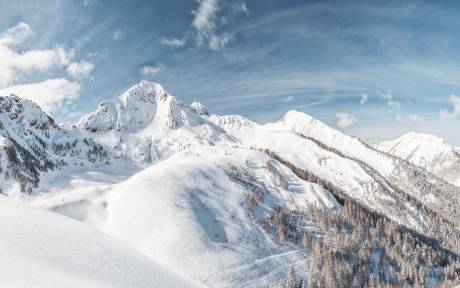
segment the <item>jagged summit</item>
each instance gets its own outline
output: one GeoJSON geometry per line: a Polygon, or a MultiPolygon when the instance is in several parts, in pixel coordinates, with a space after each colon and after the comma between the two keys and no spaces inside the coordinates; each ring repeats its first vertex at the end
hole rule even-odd
{"type": "Polygon", "coordinates": [[[101,102],[95,111],[82,117],[77,126],[82,133],[94,139],[98,142],[115,150],[119,157],[131,159],[139,163],[153,163],[178,151],[198,145],[213,145],[217,142],[224,139],[232,142],[222,128],[208,120],[209,113],[205,106],[198,102],[193,102],[189,107],[168,93],[162,86],[156,83],[147,81],[141,81],[113,100],[101,102]]]}
{"type": "Polygon", "coordinates": [[[183,103],[167,93],[165,89],[159,84],[143,80],[138,84],[134,85],[125,92],[113,100],[101,102],[95,112],[90,113],[82,117],[77,126],[82,130],[88,132],[105,132],[110,130],[123,131],[130,133],[137,132],[149,127],[164,128],[175,129],[182,126],[193,126],[202,124],[203,120],[200,116],[208,115],[209,113],[204,105],[195,101],[190,107],[185,106],[183,103]]]}
{"type": "Polygon", "coordinates": [[[7,96],[0,96],[0,118],[4,125],[8,122],[24,122],[23,124],[43,130],[51,126],[56,129],[58,128],[53,119],[49,116],[35,103],[27,99],[19,97],[15,94],[11,94],[7,96]]]}
{"type": "Polygon", "coordinates": [[[96,111],[83,116],[77,125],[80,129],[92,132],[103,132],[111,129],[133,131],[143,128],[150,123],[154,119],[158,102],[163,101],[170,97],[162,87],[156,83],[145,81],[141,81],[139,84],[135,85],[113,100],[109,101],[104,101],[99,104],[96,111]]]}
{"type": "Polygon", "coordinates": [[[108,153],[101,145],[96,144],[92,139],[87,138],[75,129],[61,127],[34,102],[14,95],[0,97],[0,187],[5,189],[12,185],[19,184],[21,191],[31,192],[33,187],[37,187],[40,179],[40,174],[54,170],[59,167],[97,163],[108,163],[108,153]]]}
{"type": "Polygon", "coordinates": [[[190,106],[190,107],[192,110],[194,112],[199,115],[208,115],[210,114],[206,107],[201,103],[196,101],[194,101],[190,106]]]}

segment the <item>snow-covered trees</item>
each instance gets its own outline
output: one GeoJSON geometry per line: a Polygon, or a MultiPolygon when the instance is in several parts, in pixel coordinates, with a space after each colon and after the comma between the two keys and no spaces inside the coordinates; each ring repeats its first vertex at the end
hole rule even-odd
{"type": "MultiPolygon", "coordinates": [[[[283,206],[273,210],[262,227],[275,234],[278,241],[288,241],[305,247],[309,254],[307,263],[308,287],[384,287],[388,286],[409,287],[424,287],[431,283],[444,283],[448,288],[460,283],[460,262],[459,249],[446,249],[446,247],[458,247],[458,233],[453,227],[450,234],[440,234],[442,239],[434,239],[418,233],[396,223],[384,216],[373,211],[349,197],[338,188],[316,177],[313,173],[295,167],[287,162],[283,162],[301,178],[320,183],[334,195],[343,206],[340,210],[334,213],[323,211],[314,206],[310,206],[303,210],[290,210],[283,206]],[[313,231],[306,231],[302,228],[307,222],[317,228],[313,231]]],[[[440,227],[433,227],[433,231],[449,231],[449,223],[439,216],[433,218],[440,227]]]]}
{"type": "Polygon", "coordinates": [[[291,266],[288,271],[287,279],[286,283],[285,288],[297,288],[296,281],[296,274],[293,266],[291,266]]]}

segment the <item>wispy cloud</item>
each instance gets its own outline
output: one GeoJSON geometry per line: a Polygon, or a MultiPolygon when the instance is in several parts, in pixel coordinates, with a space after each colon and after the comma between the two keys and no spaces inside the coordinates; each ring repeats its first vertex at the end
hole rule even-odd
{"type": "Polygon", "coordinates": [[[216,33],[217,25],[217,13],[219,9],[219,0],[201,0],[197,9],[193,11],[194,17],[192,23],[192,27],[194,27],[196,31],[195,41],[199,45],[203,45],[203,43],[207,42],[210,49],[213,50],[218,50],[224,48],[229,42],[233,40],[233,35],[227,32],[220,34],[216,33]]]}
{"type": "Polygon", "coordinates": [[[218,4],[219,0],[201,0],[197,9],[193,11],[194,17],[192,22],[192,26],[197,30],[197,41],[202,43],[204,39],[208,37],[213,31],[215,27],[216,14],[219,8],[218,4]]]}
{"type": "Polygon", "coordinates": [[[367,102],[368,100],[368,94],[366,93],[361,93],[360,104],[363,104],[367,102]]]}
{"type": "Polygon", "coordinates": [[[209,37],[209,46],[211,50],[218,50],[223,48],[234,39],[234,36],[232,34],[228,33],[223,33],[225,34],[217,35],[213,35],[209,37]]]}
{"type": "Polygon", "coordinates": [[[141,74],[144,76],[150,76],[155,75],[159,73],[165,69],[165,66],[161,64],[157,65],[159,66],[145,66],[141,68],[141,74]]]}
{"type": "Polygon", "coordinates": [[[379,100],[382,100],[386,102],[388,107],[392,108],[393,109],[400,109],[401,106],[399,102],[400,101],[394,100],[392,93],[389,91],[386,92],[378,91],[377,92],[379,96],[379,100]]]}
{"type": "Polygon", "coordinates": [[[94,64],[83,60],[79,62],[73,62],[68,65],[67,69],[67,73],[75,79],[78,79],[85,78],[89,77],[91,73],[94,68],[94,64]]]}
{"type": "Polygon", "coordinates": [[[184,38],[181,39],[177,38],[163,38],[165,37],[161,38],[161,44],[167,46],[175,48],[181,48],[185,46],[186,44],[186,39],[184,38]]]}
{"type": "Polygon", "coordinates": [[[239,11],[247,15],[249,14],[249,8],[248,10],[247,6],[245,2],[242,2],[240,6],[239,11]]]}
{"type": "Polygon", "coordinates": [[[118,29],[112,32],[112,39],[117,40],[122,39],[124,36],[124,32],[121,30],[118,29]]]}
{"type": "Polygon", "coordinates": [[[338,112],[336,113],[337,125],[338,127],[343,129],[351,126],[354,125],[359,122],[359,119],[354,116],[354,115],[347,113],[342,113],[338,112]]]}
{"type": "Polygon", "coordinates": [[[241,2],[230,5],[222,5],[225,7],[221,7],[221,0],[197,0],[198,7],[192,11],[193,17],[191,24],[191,30],[185,32],[182,37],[162,38],[160,44],[174,48],[184,48],[189,40],[193,41],[198,46],[207,45],[208,48],[214,51],[220,50],[225,47],[230,43],[236,39],[233,33],[229,31],[221,31],[227,20],[225,16],[219,16],[218,13],[230,13],[231,15],[242,14],[249,15],[249,11],[245,2],[241,2]]]}
{"type": "Polygon", "coordinates": [[[54,47],[49,49],[28,49],[26,41],[33,35],[33,31],[28,24],[22,21],[15,26],[0,33],[0,95],[16,94],[17,96],[29,99],[37,103],[47,112],[54,112],[59,108],[63,108],[79,98],[81,86],[78,80],[89,76],[94,67],[92,63],[83,60],[79,61],[73,61],[76,53],[74,49],[70,49],[62,45],[54,45],[54,47]],[[75,81],[70,81],[62,77],[62,74],[67,72],[75,81]],[[31,79],[30,75],[33,75],[34,83],[28,83],[27,79],[31,79]],[[62,73],[59,76],[49,77],[47,76],[62,73]],[[39,80],[41,77],[46,79],[39,80]]]}
{"type": "Polygon", "coordinates": [[[449,101],[453,107],[453,109],[450,113],[447,109],[441,109],[439,113],[440,120],[442,121],[450,119],[455,118],[460,115],[460,97],[459,97],[455,95],[450,95],[448,98],[449,101]]]}
{"type": "Polygon", "coordinates": [[[282,102],[288,103],[286,102],[290,102],[294,100],[294,96],[288,96],[284,98],[283,97],[282,102]]]}
{"type": "Polygon", "coordinates": [[[27,23],[21,22],[16,25],[16,26],[6,29],[4,32],[0,33],[0,45],[6,46],[10,46],[19,44],[21,43],[33,34],[31,29],[27,23]]]}
{"type": "Polygon", "coordinates": [[[61,67],[69,64],[74,55],[74,51],[67,49],[60,45],[56,45],[54,48],[42,50],[31,50],[21,51],[15,46],[24,42],[29,37],[33,34],[28,24],[21,22],[15,26],[6,30],[0,34],[0,87],[10,84],[17,81],[23,76],[28,73],[35,72],[40,72],[47,71],[55,67],[61,67]]]}
{"type": "Polygon", "coordinates": [[[69,104],[77,99],[80,94],[80,87],[79,83],[69,81],[63,78],[56,79],[49,79],[41,82],[26,84],[12,86],[0,90],[0,95],[7,95],[14,94],[24,98],[26,98],[38,103],[43,110],[48,113],[53,112],[60,108],[65,104],[69,104]]]}

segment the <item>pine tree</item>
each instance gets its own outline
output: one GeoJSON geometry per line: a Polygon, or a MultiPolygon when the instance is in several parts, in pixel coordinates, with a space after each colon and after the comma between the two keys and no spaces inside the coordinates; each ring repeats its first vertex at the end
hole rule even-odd
{"type": "Polygon", "coordinates": [[[287,288],[297,288],[296,285],[296,276],[295,271],[293,266],[292,265],[289,269],[287,278],[286,287],[287,288]]]}

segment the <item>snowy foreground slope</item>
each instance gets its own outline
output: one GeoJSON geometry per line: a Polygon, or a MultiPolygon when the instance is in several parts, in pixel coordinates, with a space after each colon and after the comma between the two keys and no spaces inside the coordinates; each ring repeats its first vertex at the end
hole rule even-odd
{"type": "Polygon", "coordinates": [[[267,283],[277,283],[282,279],[289,266],[296,263],[301,266],[305,255],[300,247],[280,245],[259,225],[274,208],[283,205],[295,208],[311,204],[329,211],[338,208],[338,204],[331,194],[318,185],[301,180],[288,169],[261,152],[243,148],[201,147],[180,152],[169,158],[143,170],[120,184],[108,184],[108,188],[100,189],[81,197],[65,194],[34,202],[33,205],[55,210],[70,216],[77,211],[81,220],[91,219],[92,223],[110,235],[125,242],[154,259],[159,260],[197,280],[213,287],[221,287],[238,283],[239,287],[260,287],[267,283]],[[257,198],[257,202],[250,201],[257,198]],[[94,205],[102,202],[106,204],[94,205]]]}
{"type": "Polygon", "coordinates": [[[202,287],[201,285],[175,273],[142,255],[131,248],[87,226],[69,218],[41,209],[29,207],[1,196],[0,201],[0,267],[1,275],[0,286],[5,287],[99,287],[202,287]]]}
{"type": "Polygon", "coordinates": [[[391,141],[382,142],[375,145],[375,148],[395,156],[402,158],[435,174],[447,181],[457,186],[460,186],[460,151],[459,149],[448,144],[444,139],[431,135],[413,132],[405,134],[399,138],[391,141]]]}
{"type": "MultiPolygon", "coordinates": [[[[3,97],[2,101],[30,109],[11,114],[11,109],[0,109],[1,132],[7,145],[0,146],[0,162],[3,168],[3,193],[36,207],[45,208],[95,227],[147,256],[155,266],[158,261],[175,271],[209,287],[265,287],[269,285],[284,285],[286,271],[292,264],[306,280],[317,272],[304,270],[310,266],[309,259],[324,259],[323,250],[332,255],[338,245],[351,244],[358,239],[368,244],[343,248],[353,255],[371,253],[389,266],[387,275],[368,277],[381,273],[380,264],[348,272],[352,275],[366,275],[356,281],[361,284],[384,279],[403,285],[416,285],[417,281],[449,281],[456,279],[441,271],[451,271],[447,263],[459,252],[460,202],[460,189],[435,172],[404,160],[401,156],[379,151],[300,112],[290,111],[277,122],[261,125],[239,115],[213,115],[202,104],[195,102],[188,106],[169,94],[159,84],[143,81],[114,99],[100,104],[95,111],[84,116],[75,127],[64,127],[54,124],[36,130],[36,114],[44,122],[55,123],[34,104],[15,96],[3,97]],[[404,239],[417,247],[423,247],[424,255],[436,260],[402,263],[398,253],[411,254],[410,259],[424,259],[418,251],[389,252],[381,246],[394,237],[394,247],[404,239]],[[35,181],[22,192],[17,183],[30,178],[18,173],[13,177],[6,177],[4,173],[14,167],[19,172],[25,163],[33,163],[37,169],[29,173],[35,181]],[[383,223],[390,229],[376,233],[358,234],[364,230],[381,229],[383,223]],[[415,265],[410,275],[407,269],[408,265],[415,265]],[[376,247],[369,246],[371,235],[376,247]],[[370,252],[355,250],[368,247],[370,252]],[[11,157],[14,149],[21,152],[11,157]],[[61,147],[52,143],[64,143],[61,147]]],[[[322,275],[315,278],[318,284],[332,277],[322,275]]],[[[343,271],[334,277],[345,277],[343,271]]]]}

